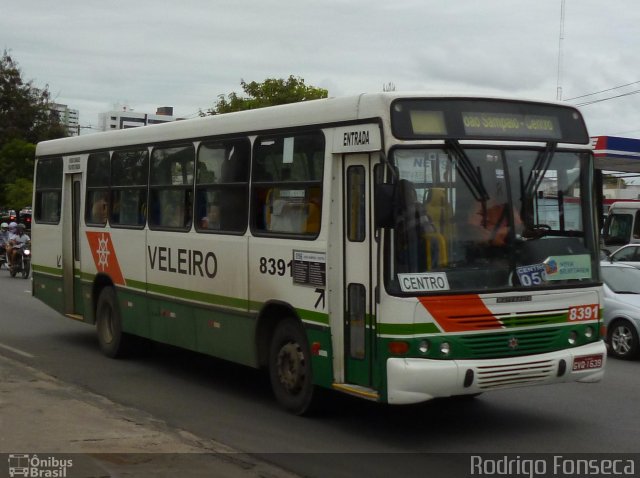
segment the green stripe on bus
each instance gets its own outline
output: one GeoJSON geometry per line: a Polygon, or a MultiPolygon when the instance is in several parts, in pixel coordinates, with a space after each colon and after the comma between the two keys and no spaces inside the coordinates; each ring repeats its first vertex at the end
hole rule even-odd
{"type": "Polygon", "coordinates": [[[327,326],[329,325],[329,319],[328,314],[313,311],[304,309],[300,309],[296,308],[296,311],[302,320],[319,324],[327,326]]]}
{"type": "MultiPolygon", "coordinates": [[[[153,284],[147,284],[147,291],[150,293],[160,294],[187,300],[201,302],[214,305],[219,305],[248,310],[248,300],[193,291],[176,288],[172,287],[153,284]]],[[[126,284],[130,284],[128,280],[126,284]]]]}
{"type": "Polygon", "coordinates": [[[500,322],[507,328],[522,327],[528,327],[538,325],[556,324],[566,322],[568,318],[568,313],[559,313],[561,314],[545,315],[524,315],[505,317],[497,317],[500,322]]]}
{"type": "Polygon", "coordinates": [[[62,269],[60,268],[56,268],[50,267],[34,264],[32,264],[32,267],[33,271],[45,274],[53,275],[61,277],[62,275],[62,269]]]}

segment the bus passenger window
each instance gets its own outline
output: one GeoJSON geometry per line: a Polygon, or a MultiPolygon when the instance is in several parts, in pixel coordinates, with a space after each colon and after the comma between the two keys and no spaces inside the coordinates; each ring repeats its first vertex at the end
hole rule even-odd
{"type": "Polygon", "coordinates": [[[159,148],[154,148],[151,157],[151,170],[149,199],[150,207],[149,227],[153,229],[190,230],[192,221],[193,193],[195,151],[192,144],[159,148]]]}
{"type": "Polygon", "coordinates": [[[102,226],[106,225],[108,218],[109,211],[110,159],[108,152],[90,154],[87,161],[85,222],[90,225],[102,226]]]}
{"type": "Polygon", "coordinates": [[[201,145],[198,151],[197,167],[195,212],[196,216],[196,229],[200,232],[209,232],[239,234],[245,232],[248,214],[248,190],[250,145],[247,139],[240,139],[221,142],[206,142],[201,145]]]}
{"type": "Polygon", "coordinates": [[[35,196],[34,211],[34,221],[43,223],[56,224],[60,221],[61,202],[62,194],[63,162],[61,157],[52,159],[38,160],[36,168],[35,196]]]}
{"type": "Polygon", "coordinates": [[[143,227],[146,221],[146,205],[148,170],[148,150],[146,148],[135,150],[113,152],[111,166],[111,195],[112,207],[110,221],[112,226],[143,227]]]}
{"type": "Polygon", "coordinates": [[[325,150],[324,135],[319,132],[288,136],[279,136],[258,138],[254,145],[254,162],[252,166],[252,199],[254,216],[251,223],[255,234],[277,234],[315,237],[320,231],[322,203],[322,183],[325,150]]]}

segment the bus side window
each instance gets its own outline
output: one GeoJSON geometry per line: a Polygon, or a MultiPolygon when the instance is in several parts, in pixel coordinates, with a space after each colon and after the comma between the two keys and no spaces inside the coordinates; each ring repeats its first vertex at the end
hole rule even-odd
{"type": "Polygon", "coordinates": [[[146,220],[146,205],[149,155],[147,148],[114,152],[112,156],[110,177],[111,193],[111,205],[112,203],[110,222],[112,226],[124,226],[143,227],[146,220]]]}
{"type": "Polygon", "coordinates": [[[219,142],[205,142],[199,147],[197,160],[196,197],[195,211],[196,215],[196,230],[200,232],[208,232],[238,234],[245,233],[248,215],[248,188],[250,153],[250,144],[248,140],[243,138],[219,142]]]}
{"type": "Polygon", "coordinates": [[[52,159],[38,160],[36,168],[35,198],[34,209],[34,218],[35,222],[54,224],[58,223],[60,219],[61,203],[62,194],[63,162],[62,157],[57,157],[52,159]]]}
{"type": "Polygon", "coordinates": [[[93,153],[89,155],[87,165],[85,223],[93,225],[102,226],[106,225],[108,219],[109,211],[110,161],[109,153],[104,152],[100,153],[93,153]]]}
{"type": "Polygon", "coordinates": [[[325,149],[324,135],[320,132],[287,136],[260,137],[255,141],[252,171],[252,181],[253,185],[251,193],[253,208],[252,229],[258,236],[262,233],[303,235],[315,237],[319,233],[322,204],[322,181],[325,149]]]}
{"type": "Polygon", "coordinates": [[[151,170],[149,199],[152,213],[149,222],[150,229],[179,229],[185,231],[190,230],[192,221],[194,170],[195,151],[192,144],[167,147],[154,148],[151,157],[151,170]]]}

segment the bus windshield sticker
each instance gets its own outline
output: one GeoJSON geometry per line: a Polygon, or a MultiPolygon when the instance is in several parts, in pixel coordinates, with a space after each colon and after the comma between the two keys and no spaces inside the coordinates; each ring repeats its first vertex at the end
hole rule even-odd
{"type": "Polygon", "coordinates": [[[546,277],[548,281],[555,281],[573,279],[587,279],[592,277],[591,258],[588,254],[582,254],[580,255],[550,256],[544,261],[546,277]]]}
{"type": "Polygon", "coordinates": [[[283,155],[283,164],[292,164],[294,160],[294,139],[295,138],[291,137],[284,138],[283,155]]]}
{"type": "Polygon", "coordinates": [[[516,272],[521,285],[527,287],[543,284],[547,280],[546,275],[546,268],[544,264],[535,264],[533,265],[521,266],[516,268],[516,272]]]}
{"type": "Polygon", "coordinates": [[[293,252],[292,270],[293,284],[306,285],[317,287],[324,287],[326,284],[326,254],[322,252],[299,251],[295,250],[293,252]]]}
{"type": "Polygon", "coordinates": [[[450,290],[450,288],[446,274],[447,273],[441,272],[436,273],[415,273],[397,274],[402,292],[421,292],[444,291],[450,290]]]}

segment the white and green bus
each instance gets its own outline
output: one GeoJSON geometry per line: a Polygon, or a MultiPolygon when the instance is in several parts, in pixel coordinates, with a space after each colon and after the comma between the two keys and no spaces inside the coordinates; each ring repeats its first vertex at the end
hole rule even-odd
{"type": "Polygon", "coordinates": [[[403,404],[519,386],[577,381],[594,383],[603,377],[606,355],[601,336],[601,298],[593,182],[593,156],[583,119],[577,109],[561,104],[493,98],[384,93],[307,102],[39,143],[34,184],[33,252],[33,295],[68,317],[95,325],[100,346],[108,357],[121,356],[147,339],[180,347],[268,371],[276,399],[294,414],[307,412],[318,386],[381,402],[403,404]]]}

